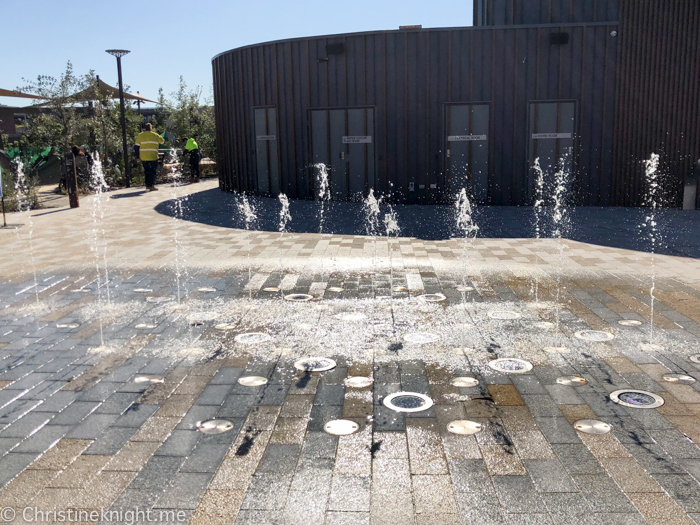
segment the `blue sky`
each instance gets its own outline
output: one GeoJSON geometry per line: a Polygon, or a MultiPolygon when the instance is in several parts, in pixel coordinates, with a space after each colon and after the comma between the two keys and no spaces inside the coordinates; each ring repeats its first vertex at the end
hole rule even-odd
{"type": "MultiPolygon", "coordinates": [[[[11,89],[23,85],[22,78],[35,78],[40,74],[58,76],[70,59],[77,74],[93,70],[107,83],[117,85],[116,60],[103,51],[112,48],[126,48],[133,52],[123,59],[124,83],[148,98],[156,98],[160,86],[167,95],[177,88],[179,76],[183,76],[190,87],[201,85],[208,96],[212,80],[211,58],[222,51],[258,42],[304,36],[372,30],[397,29],[399,25],[421,24],[425,27],[467,26],[472,24],[472,0],[374,0],[303,0],[299,2],[264,0],[233,1],[195,0],[92,2],[65,0],[23,0],[19,2],[5,2],[1,10],[3,20],[0,31],[3,51],[0,55],[0,88],[11,89]]],[[[25,105],[24,99],[0,98],[0,103],[8,105],[25,105]]]]}

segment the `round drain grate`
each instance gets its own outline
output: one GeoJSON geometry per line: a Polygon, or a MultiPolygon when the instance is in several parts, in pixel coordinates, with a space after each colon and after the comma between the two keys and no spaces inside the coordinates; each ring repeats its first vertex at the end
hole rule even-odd
{"type": "Polygon", "coordinates": [[[501,358],[489,362],[489,367],[499,372],[521,374],[526,373],[532,369],[533,365],[525,360],[514,358],[501,358]]]}
{"type": "Polygon", "coordinates": [[[353,421],[349,420],[344,420],[334,420],[327,422],[324,426],[324,431],[332,435],[343,436],[353,434],[359,430],[359,424],[353,421]]]}
{"type": "Polygon", "coordinates": [[[393,292],[402,292],[407,291],[407,288],[404,286],[394,286],[392,289],[393,292]]]}
{"type": "Polygon", "coordinates": [[[511,311],[493,311],[488,314],[490,318],[498,320],[515,320],[520,318],[521,314],[517,312],[511,311]]]}
{"type": "Polygon", "coordinates": [[[546,353],[559,354],[570,353],[570,349],[566,347],[560,346],[551,346],[549,347],[544,347],[543,349],[546,353]]]}
{"type": "Polygon", "coordinates": [[[259,344],[270,341],[271,337],[267,334],[263,333],[252,332],[254,333],[247,333],[239,334],[234,338],[234,342],[245,344],[259,344]]]}
{"type": "Polygon", "coordinates": [[[403,338],[406,342],[410,343],[419,344],[424,344],[433,343],[439,340],[439,336],[431,333],[423,332],[412,332],[414,333],[405,334],[403,338]]]}
{"type": "Polygon", "coordinates": [[[338,293],[342,292],[345,290],[341,287],[330,287],[326,289],[328,290],[327,291],[338,293]]]}
{"type": "Polygon", "coordinates": [[[157,325],[153,324],[141,323],[135,326],[136,329],[152,329],[156,328],[157,325]]]}
{"type": "Polygon", "coordinates": [[[456,387],[465,388],[470,388],[475,387],[479,385],[479,380],[473,377],[457,377],[452,379],[451,384],[456,387]]]}
{"type": "Polygon", "coordinates": [[[198,290],[197,291],[206,293],[215,292],[217,291],[217,289],[212,287],[200,287],[196,289],[198,290]]]}
{"type": "Polygon", "coordinates": [[[330,370],[336,367],[336,362],[332,359],[320,357],[321,358],[306,358],[295,362],[294,367],[298,370],[308,372],[321,372],[330,370]]]}
{"type": "Polygon", "coordinates": [[[147,302],[156,303],[163,303],[175,300],[173,296],[158,296],[156,297],[147,297],[146,300],[147,302]]]}
{"type": "Polygon", "coordinates": [[[212,321],[218,318],[219,314],[215,312],[198,312],[192,314],[188,316],[188,320],[190,324],[196,325],[201,324],[208,321],[212,321]]]}
{"type": "Polygon", "coordinates": [[[689,359],[692,362],[698,364],[700,364],[700,354],[695,354],[697,355],[690,356],[689,359]]]}
{"type": "Polygon", "coordinates": [[[306,294],[291,294],[284,296],[284,299],[288,301],[297,302],[307,302],[313,300],[314,298],[313,296],[306,294]]]}
{"type": "Polygon", "coordinates": [[[614,339],[614,335],[610,333],[601,331],[587,330],[575,332],[575,337],[582,340],[594,342],[605,342],[614,339]]]}
{"type": "Polygon", "coordinates": [[[281,291],[279,287],[267,287],[262,290],[265,292],[273,293],[281,291]]]}
{"type": "Polygon", "coordinates": [[[539,322],[535,323],[535,327],[545,330],[550,330],[555,328],[556,327],[555,323],[544,321],[543,322],[539,322]]]}
{"type": "Polygon", "coordinates": [[[678,374],[672,373],[674,374],[667,374],[663,376],[663,380],[667,382],[675,383],[680,384],[692,384],[696,382],[695,378],[689,375],[685,374],[678,374]]]}
{"type": "Polygon", "coordinates": [[[639,390],[619,390],[611,393],[610,398],[612,401],[621,405],[632,408],[658,408],[664,404],[664,399],[661,397],[653,393],[639,390]]]}
{"type": "Polygon", "coordinates": [[[153,292],[153,290],[148,288],[137,288],[133,290],[133,291],[137,293],[149,293],[153,292]]]}
{"type": "Polygon", "coordinates": [[[466,420],[457,420],[451,422],[447,424],[447,430],[452,433],[462,435],[472,435],[481,432],[483,429],[483,425],[477,422],[466,420]]]}
{"type": "Polygon", "coordinates": [[[267,384],[268,380],[264,377],[258,376],[245,376],[247,377],[242,377],[238,379],[238,383],[244,386],[252,387],[261,386],[267,384]]]}
{"type": "Polygon", "coordinates": [[[563,376],[565,377],[560,377],[556,379],[556,383],[559,384],[569,386],[582,386],[587,384],[587,380],[585,378],[577,376],[563,376]]]}
{"type": "Polygon", "coordinates": [[[610,432],[612,428],[612,426],[604,422],[596,420],[585,419],[583,420],[579,420],[574,423],[574,428],[579,431],[584,433],[591,434],[606,434],[610,432]]]}
{"type": "Polygon", "coordinates": [[[427,302],[440,302],[446,300],[446,296],[440,293],[435,293],[437,294],[425,294],[418,296],[421,299],[427,302]]]}
{"type": "Polygon", "coordinates": [[[360,376],[350,376],[345,379],[344,384],[349,387],[356,388],[365,388],[371,386],[373,382],[372,378],[360,376]]]}
{"type": "Polygon", "coordinates": [[[456,287],[457,291],[462,292],[467,292],[474,291],[474,288],[471,286],[464,285],[460,285],[456,287]]]}
{"type": "Polygon", "coordinates": [[[64,324],[58,324],[57,323],[56,328],[64,328],[71,329],[78,328],[79,326],[79,324],[75,323],[68,323],[64,324]]]}
{"type": "Polygon", "coordinates": [[[137,383],[164,383],[164,379],[162,376],[154,375],[140,375],[135,377],[134,382],[137,383]]]}
{"type": "Polygon", "coordinates": [[[221,419],[213,419],[206,421],[200,422],[197,426],[199,431],[205,434],[220,434],[229,431],[233,429],[233,423],[229,421],[221,419]]]}
{"type": "Polygon", "coordinates": [[[345,321],[359,321],[364,320],[368,317],[366,315],[360,312],[342,312],[333,316],[337,319],[345,321]]]}
{"type": "Polygon", "coordinates": [[[407,392],[398,392],[390,395],[383,399],[383,403],[386,407],[398,412],[405,412],[407,413],[423,411],[429,409],[433,404],[432,399],[425,395],[419,393],[407,392]]]}
{"type": "Polygon", "coordinates": [[[634,326],[638,326],[642,325],[642,322],[637,320],[629,319],[622,319],[624,320],[619,320],[618,323],[619,325],[629,327],[634,326]]]}
{"type": "Polygon", "coordinates": [[[222,323],[215,325],[215,329],[225,331],[234,329],[236,326],[236,324],[230,323],[222,323]]]}

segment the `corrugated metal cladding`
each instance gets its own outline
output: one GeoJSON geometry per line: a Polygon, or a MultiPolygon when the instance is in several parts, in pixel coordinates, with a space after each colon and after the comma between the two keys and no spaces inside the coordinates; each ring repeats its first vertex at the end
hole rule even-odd
{"type": "Polygon", "coordinates": [[[619,75],[615,119],[615,136],[613,202],[620,205],[642,205],[644,185],[641,159],[647,159],[653,151],[662,154],[662,172],[667,175],[663,183],[666,205],[677,206],[681,204],[683,177],[691,172],[693,163],[700,158],[700,0],[621,0],[618,66],[619,75]]]}
{"type": "Polygon", "coordinates": [[[594,22],[613,22],[618,21],[618,8],[619,0],[474,0],[474,26],[484,26],[573,23],[594,22]]]}
{"type": "Polygon", "coordinates": [[[395,202],[436,202],[451,199],[445,174],[447,141],[445,126],[447,103],[489,103],[487,203],[502,205],[529,204],[529,108],[532,101],[573,101],[575,109],[575,135],[576,197],[581,205],[611,205],[613,127],[618,39],[610,35],[617,23],[548,26],[439,29],[361,33],[280,41],[235,49],[213,58],[213,66],[221,188],[261,194],[256,163],[255,107],[275,106],[277,117],[276,143],[279,151],[279,189],[292,198],[315,198],[310,139],[310,108],[372,107],[374,111],[375,192],[392,193],[395,202]],[[568,44],[551,45],[550,33],[569,33],[568,44]],[[344,44],[344,53],[326,55],[327,44],[344,44]]]}

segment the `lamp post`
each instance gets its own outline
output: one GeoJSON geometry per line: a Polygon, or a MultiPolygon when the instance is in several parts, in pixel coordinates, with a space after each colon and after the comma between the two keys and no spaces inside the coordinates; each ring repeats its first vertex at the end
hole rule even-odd
{"type": "Polygon", "coordinates": [[[121,64],[121,57],[122,57],[131,52],[127,50],[118,50],[106,50],[106,52],[116,57],[117,61],[120,102],[120,121],[122,130],[124,166],[126,177],[126,188],[130,187],[131,172],[128,158],[125,113],[124,97],[121,64]]]}

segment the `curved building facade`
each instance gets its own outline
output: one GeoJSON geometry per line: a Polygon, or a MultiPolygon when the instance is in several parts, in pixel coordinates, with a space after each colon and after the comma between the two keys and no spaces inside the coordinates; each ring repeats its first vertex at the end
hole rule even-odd
{"type": "Polygon", "coordinates": [[[305,199],[319,198],[318,166],[327,165],[332,200],[361,200],[371,189],[395,202],[418,203],[449,202],[465,186],[477,202],[498,205],[527,205],[533,201],[533,163],[539,159],[549,189],[558,167],[571,173],[573,197],[581,205],[637,205],[642,203],[642,160],[661,148],[667,151],[665,190],[671,204],[680,199],[684,175],[700,152],[698,97],[697,36],[692,24],[700,21],[700,3],[693,0],[651,0],[643,4],[656,10],[655,17],[639,11],[640,2],[626,0],[520,0],[476,0],[474,27],[427,29],[413,28],[294,39],[248,46],[223,53],[213,59],[220,181],[222,190],[305,199]]]}

